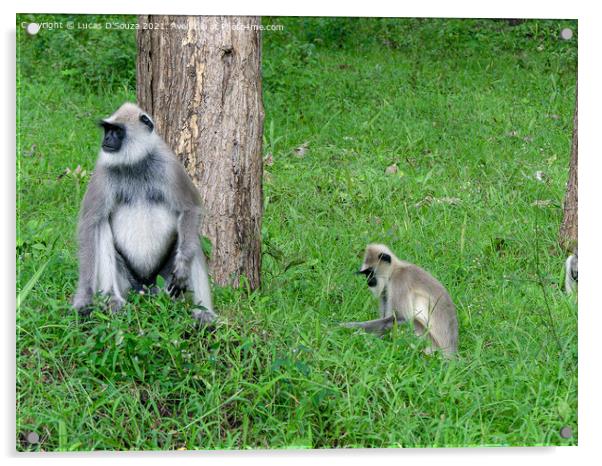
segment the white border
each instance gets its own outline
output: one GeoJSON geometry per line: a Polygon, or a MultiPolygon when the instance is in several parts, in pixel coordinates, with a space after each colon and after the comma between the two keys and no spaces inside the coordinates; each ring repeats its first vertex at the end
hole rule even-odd
{"type": "Polygon", "coordinates": [[[218,15],[222,14],[287,16],[381,16],[422,17],[478,17],[563,18],[576,18],[579,12],[585,12],[590,10],[579,1],[568,2],[557,0],[542,2],[529,2],[518,0],[509,0],[502,2],[482,2],[467,0],[457,0],[452,2],[441,0],[425,0],[418,2],[402,2],[396,3],[384,0],[373,0],[369,2],[327,2],[316,0],[309,0],[301,2],[262,1],[246,2],[241,0],[210,3],[175,0],[168,3],[152,0],[141,2],[125,2],[117,0],[107,0],[95,5],[80,3],[75,4],[67,0],[46,2],[38,0],[22,0],[16,8],[17,12],[54,13],[112,13],[135,14],[142,13],[151,14],[195,14],[218,15]]]}
{"type": "Polygon", "coordinates": [[[588,464],[601,457],[599,449],[602,413],[600,399],[602,395],[599,331],[602,327],[602,310],[594,295],[594,281],[600,277],[600,230],[600,158],[602,154],[598,137],[602,107],[600,91],[600,18],[595,13],[594,1],[552,1],[527,3],[523,0],[507,0],[503,2],[439,1],[422,0],[418,2],[394,4],[390,1],[378,0],[352,4],[346,2],[336,3],[312,0],[290,3],[271,1],[205,3],[180,0],[171,0],[167,3],[154,0],[127,4],[123,1],[107,0],[97,4],[79,2],[75,5],[66,0],[48,2],[23,0],[13,7],[2,5],[3,38],[2,61],[5,71],[2,75],[2,89],[5,111],[1,112],[1,130],[6,149],[2,157],[2,182],[3,189],[2,216],[4,220],[1,292],[5,303],[3,310],[5,339],[1,347],[4,358],[5,382],[1,384],[4,418],[1,424],[2,451],[9,463],[35,464],[42,460],[57,463],[74,461],[94,464],[108,459],[113,462],[140,461],[150,464],[162,464],[166,461],[183,461],[198,460],[210,464],[238,462],[253,465],[322,463],[337,464],[357,464],[371,461],[386,464],[398,464],[409,461],[425,464],[438,463],[468,465],[485,463],[489,466],[543,461],[547,464],[588,464]],[[14,451],[14,362],[15,326],[14,321],[15,159],[15,12],[221,14],[235,14],[309,16],[378,16],[556,18],[577,18],[579,22],[579,131],[580,167],[579,172],[580,224],[579,355],[579,447],[482,449],[368,450],[218,452],[136,453],[50,454],[45,456],[17,455],[14,451]]]}

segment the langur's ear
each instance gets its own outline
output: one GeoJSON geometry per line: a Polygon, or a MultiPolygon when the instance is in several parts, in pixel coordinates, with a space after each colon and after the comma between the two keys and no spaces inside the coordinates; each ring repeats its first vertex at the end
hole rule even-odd
{"type": "Polygon", "coordinates": [[[151,132],[154,128],[154,124],[150,118],[147,115],[143,114],[140,117],[140,121],[149,128],[149,129],[151,132]]]}
{"type": "Polygon", "coordinates": [[[385,262],[390,264],[392,259],[391,260],[391,255],[384,253],[380,253],[378,257],[380,261],[385,262]]]}

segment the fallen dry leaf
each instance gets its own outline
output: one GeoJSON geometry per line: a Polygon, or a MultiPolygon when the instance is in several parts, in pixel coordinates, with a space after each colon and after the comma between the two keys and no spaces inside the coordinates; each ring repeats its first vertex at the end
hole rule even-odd
{"type": "Polygon", "coordinates": [[[268,153],[265,157],[264,159],[264,163],[268,166],[272,166],[274,162],[273,158],[273,154],[272,153],[268,153]]]}
{"type": "Polygon", "coordinates": [[[68,167],[60,174],[57,176],[57,180],[59,180],[66,176],[71,176],[75,178],[83,179],[88,174],[87,171],[82,169],[81,165],[79,165],[74,169],[73,170],[68,167]]]}
{"type": "Polygon", "coordinates": [[[396,164],[391,164],[393,165],[388,166],[385,171],[386,174],[394,174],[398,172],[399,170],[396,164]]]}
{"type": "Polygon", "coordinates": [[[302,158],[305,156],[308,150],[309,143],[307,142],[305,142],[298,147],[294,149],[294,153],[296,157],[302,158]]]}

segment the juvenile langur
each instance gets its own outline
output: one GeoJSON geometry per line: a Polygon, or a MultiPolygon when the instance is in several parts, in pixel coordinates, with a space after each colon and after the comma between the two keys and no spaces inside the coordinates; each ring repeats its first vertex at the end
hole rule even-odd
{"type": "Polygon", "coordinates": [[[78,228],[79,250],[79,283],[72,305],[82,313],[88,313],[94,293],[100,292],[108,296],[111,309],[118,310],[124,303],[129,288],[141,290],[143,286],[152,287],[158,275],[164,277],[169,295],[176,296],[187,290],[193,291],[194,302],[204,307],[194,311],[194,317],[202,323],[210,323],[216,319],[212,304],[206,263],[198,237],[201,213],[200,196],[181,164],[155,130],[153,120],[137,106],[126,102],[112,115],[98,123],[105,131],[97,162],[81,207],[78,228]]]}
{"type": "Polygon", "coordinates": [[[455,307],[448,293],[441,283],[426,271],[415,265],[398,259],[386,246],[379,244],[369,244],[366,249],[363,264],[357,273],[365,275],[370,290],[380,300],[380,319],[363,322],[352,322],[341,324],[348,328],[362,328],[367,331],[381,335],[393,326],[395,322],[409,321],[413,323],[416,335],[426,335],[433,346],[426,351],[430,352],[434,349],[441,349],[445,356],[450,356],[457,352],[458,338],[458,325],[455,307]]]}
{"type": "Polygon", "coordinates": [[[572,294],[577,289],[578,281],[578,252],[576,247],[574,254],[568,257],[565,263],[565,292],[568,294],[572,294]]]}

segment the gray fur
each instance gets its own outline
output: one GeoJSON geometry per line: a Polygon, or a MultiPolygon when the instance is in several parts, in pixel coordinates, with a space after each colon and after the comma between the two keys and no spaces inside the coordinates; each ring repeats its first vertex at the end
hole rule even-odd
{"type": "Polygon", "coordinates": [[[341,326],[348,328],[361,328],[371,333],[381,336],[387,331],[392,328],[396,320],[395,316],[389,316],[387,317],[381,318],[369,321],[359,322],[352,322],[342,323],[341,326]]]}
{"type": "Polygon", "coordinates": [[[364,260],[360,272],[371,270],[376,281],[376,285],[369,288],[380,301],[380,319],[364,322],[349,322],[342,325],[348,328],[362,328],[367,331],[381,335],[393,326],[394,322],[412,321],[417,334],[422,335],[426,334],[435,349],[441,349],[445,356],[449,357],[457,352],[458,340],[458,326],[456,310],[449,294],[442,284],[425,270],[413,264],[398,259],[386,246],[378,244],[369,244],[366,249],[364,260]],[[391,263],[379,259],[383,253],[391,257],[391,263]]]}
{"type": "Polygon", "coordinates": [[[129,289],[152,284],[158,274],[165,278],[167,287],[172,293],[187,289],[193,291],[195,302],[206,309],[195,311],[194,317],[203,323],[213,322],[216,317],[212,305],[206,265],[198,237],[202,212],[199,194],[179,161],[156,132],[141,122],[140,117],[146,114],[134,104],[126,103],[104,122],[123,124],[127,132],[121,148],[118,152],[101,151],[81,207],[78,228],[79,250],[79,285],[72,305],[83,312],[91,305],[94,293],[100,292],[109,296],[112,309],[117,310],[122,306],[129,289]]]}
{"type": "Polygon", "coordinates": [[[568,294],[572,294],[577,290],[578,282],[578,252],[576,248],[574,254],[570,255],[567,259],[565,263],[565,292],[568,294]]]}

